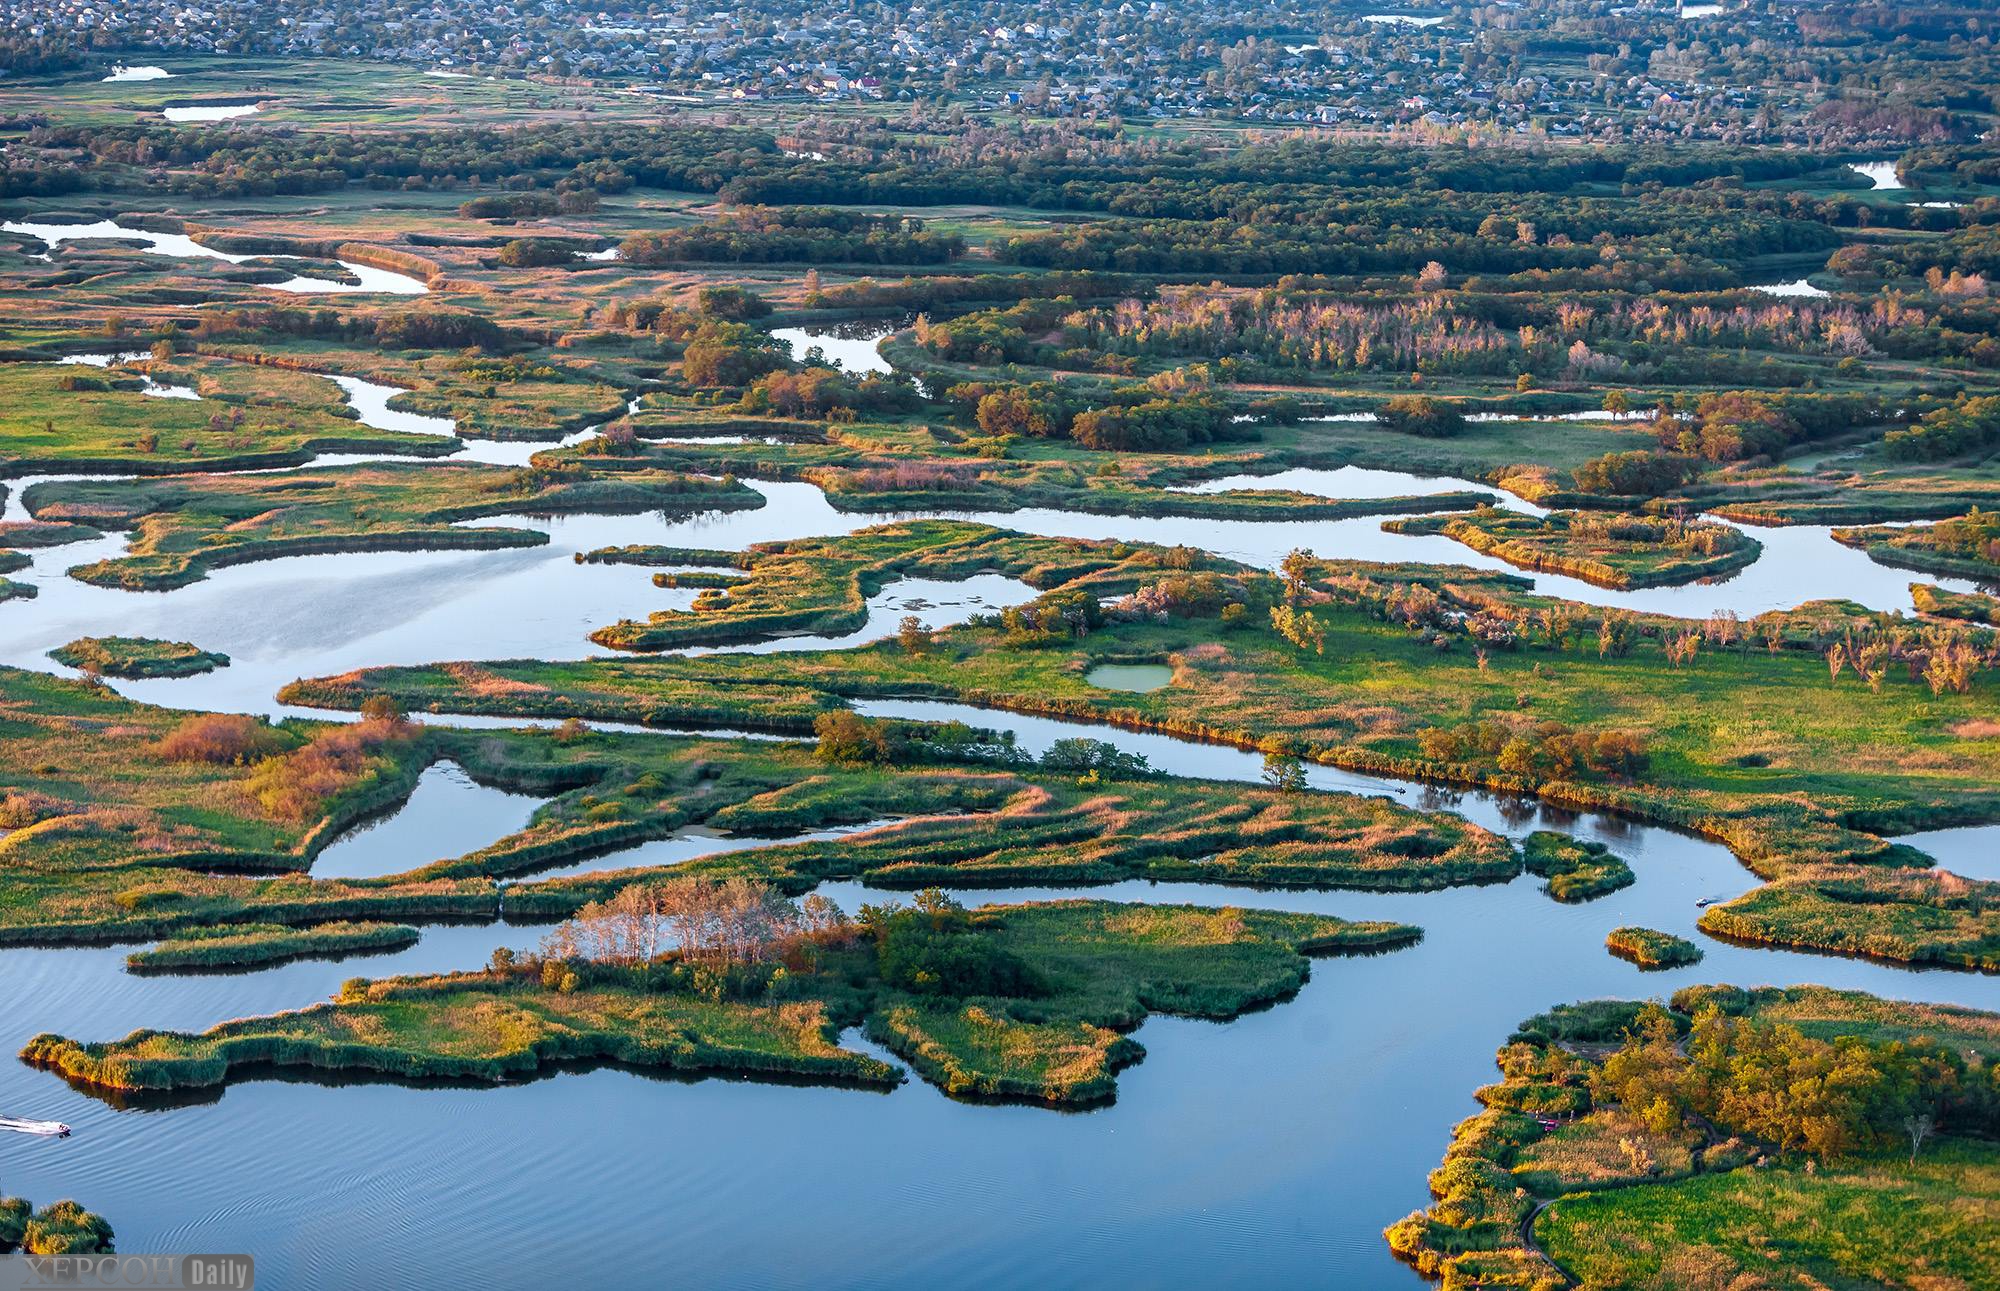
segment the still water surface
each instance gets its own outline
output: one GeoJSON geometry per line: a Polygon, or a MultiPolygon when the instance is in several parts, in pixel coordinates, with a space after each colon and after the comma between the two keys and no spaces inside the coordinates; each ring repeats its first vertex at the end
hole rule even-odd
{"type": "MultiPolygon", "coordinates": [[[[1580,908],[1550,902],[1535,880],[1429,894],[1300,893],[1129,883],[1091,892],[1111,899],[1253,904],[1419,924],[1423,944],[1382,957],[1324,961],[1298,999],[1225,1025],[1156,1017],[1139,1032],[1150,1057],[1123,1076],[1117,1104],[1085,1115],[953,1103],[919,1082],[885,1094],[724,1081],[683,1083],[606,1068],[487,1090],[260,1079],[175,1107],[120,1110],[16,1063],[0,1061],[0,1113],[67,1120],[73,1140],[0,1139],[0,1173],[13,1193],[78,1197],[114,1220],[125,1249],[252,1249],[273,1286],[367,1286],[391,1256],[407,1285],[515,1285],[571,1279],[583,1268],[594,1286],[833,1286],[1061,1283],[1416,1286],[1381,1243],[1379,1229],[1425,1201],[1424,1178],[1515,1021],[1558,1000],[1665,992],[1692,981],[1823,983],[2000,1009],[2000,979],[1703,943],[1707,963],[1650,975],[1603,952],[1603,933],[1626,922],[1692,935],[1698,900],[1730,898],[1755,882],[1720,845],[1663,830],[1313,766],[1314,789],[1387,794],[1415,808],[1454,811],[1513,836],[1545,826],[1603,840],[1635,864],[1637,885],[1580,908]]],[[[836,513],[810,484],[757,484],[764,508],[730,514],[498,518],[550,532],[550,546],[505,552],[323,556],[236,567],[176,593],[143,595],[85,587],[62,571],[122,550],[122,536],[34,553],[38,600],[0,609],[0,661],[53,669],[42,652],[87,631],[169,636],[231,653],[232,667],[192,679],[119,683],[125,693],[168,705],[270,712],[282,682],[367,665],[459,658],[582,658],[590,628],[692,598],[650,586],[650,570],[573,563],[572,552],[632,541],[715,547],[850,531],[884,518],[836,513]]],[[[324,1000],[344,977],[463,968],[541,935],[528,926],[430,928],[416,947],[346,963],[306,961],[243,976],[131,977],[117,948],[0,950],[0,1050],[48,1029],[97,1040],[143,1025],[188,1028],[324,1000]]],[[[1325,554],[1504,567],[1447,540],[1386,536],[1375,519],[1305,524],[1098,517],[1043,510],[969,517],[1037,533],[1194,543],[1270,567],[1295,545],[1325,554]]],[[[1724,584],[1623,595],[1539,575],[1538,588],[1586,600],[1700,614],[1723,604],[1750,613],[1828,594],[1896,605],[1906,579],[1808,529],[1760,530],[1764,560],[1724,584]]],[[[434,767],[400,811],[348,834],[318,859],[316,874],[383,874],[479,848],[521,826],[539,800],[478,785],[456,767],[434,767]]],[[[936,703],[873,701],[863,711],[1001,726],[1031,751],[1078,733],[1107,739],[1172,774],[1255,781],[1257,754],[1153,735],[936,703]]],[[[937,625],[1031,595],[1017,583],[896,583],[871,602],[868,626],[842,639],[786,638],[755,649],[816,648],[884,636],[905,612],[937,625]]],[[[1465,482],[1347,471],[1214,481],[1203,490],[1279,485],[1338,497],[1460,488],[1465,482]]],[[[690,832],[554,872],[614,869],[785,842],[690,832]]],[[[394,388],[339,379],[367,424],[445,436],[451,423],[388,408],[394,388]]],[[[1949,831],[1912,841],[1968,872],[1993,848],[1990,831],[1949,831]]],[[[962,894],[971,902],[1075,895],[1027,890],[962,894]]],[[[825,889],[850,909],[875,896],[845,883],[825,889]]]]}

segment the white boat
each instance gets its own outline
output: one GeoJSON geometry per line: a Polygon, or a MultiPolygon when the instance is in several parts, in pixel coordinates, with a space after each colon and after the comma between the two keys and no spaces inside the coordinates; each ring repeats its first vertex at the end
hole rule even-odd
{"type": "Polygon", "coordinates": [[[68,1136],[71,1132],[70,1126],[56,1121],[45,1121],[6,1117],[0,1117],[0,1130],[9,1130],[23,1133],[47,1136],[68,1136]]]}

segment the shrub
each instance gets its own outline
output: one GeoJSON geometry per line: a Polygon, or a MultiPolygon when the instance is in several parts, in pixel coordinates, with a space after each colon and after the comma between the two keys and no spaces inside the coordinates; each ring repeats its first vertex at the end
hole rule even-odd
{"type": "Polygon", "coordinates": [[[1576,468],[1572,476],[1578,489],[1586,492],[1625,496],[1659,496],[1692,480],[1700,473],[1700,462],[1695,458],[1680,454],[1634,450],[1609,453],[1586,462],[1576,468]]]}
{"type": "Polygon", "coordinates": [[[261,720],[247,715],[208,713],[188,717],[154,746],[154,753],[164,760],[182,762],[202,762],[223,765],[247,764],[268,757],[284,747],[286,741],[284,735],[261,720]]]}
{"type": "Polygon", "coordinates": [[[933,889],[919,894],[914,909],[894,905],[862,908],[862,924],[875,936],[879,971],[886,983],[915,993],[958,997],[996,995],[1009,996],[1038,994],[1042,985],[1028,966],[987,937],[981,936],[970,915],[956,902],[933,889]]]}
{"type": "Polygon", "coordinates": [[[1466,424],[1464,416],[1455,406],[1438,402],[1430,397],[1405,395],[1392,398],[1379,410],[1378,419],[1384,427],[1404,433],[1427,437],[1447,437],[1458,434],[1466,424]]]}
{"type": "Polygon", "coordinates": [[[510,241],[501,248],[497,256],[498,264],[509,267],[544,267],[568,264],[575,259],[575,251],[561,240],[542,238],[524,238],[510,241]]]}

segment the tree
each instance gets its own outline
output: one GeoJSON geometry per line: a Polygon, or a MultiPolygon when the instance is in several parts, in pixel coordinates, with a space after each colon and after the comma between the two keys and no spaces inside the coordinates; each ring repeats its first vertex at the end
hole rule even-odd
{"type": "Polygon", "coordinates": [[[915,656],[925,653],[931,643],[930,629],[915,615],[906,615],[900,619],[898,631],[898,642],[907,654],[915,656]]]}
{"type": "Polygon", "coordinates": [[[815,719],[814,730],[818,740],[817,756],[828,762],[853,764],[894,762],[901,751],[902,740],[888,724],[869,720],[851,711],[842,709],[821,714],[815,719]]]}
{"type": "Polygon", "coordinates": [[[1302,548],[1295,548],[1283,558],[1280,567],[1287,601],[1295,605],[1304,600],[1311,586],[1311,581],[1317,565],[1316,557],[1310,552],[1302,548]]]}
{"type": "Polygon", "coordinates": [[[1281,749],[1266,753],[1263,761],[1262,778],[1264,783],[1281,793],[1290,794],[1302,791],[1307,787],[1306,775],[1301,759],[1289,750],[1281,749]]]}
{"type": "Polygon", "coordinates": [[[711,286],[702,288],[697,294],[697,309],[705,316],[741,322],[769,315],[773,308],[764,298],[743,288],[732,286],[711,286]]]}
{"type": "Polygon", "coordinates": [[[1921,1143],[1935,1130],[1935,1116],[1929,1112],[1914,1112],[1904,1117],[1902,1124],[1904,1130],[1910,1141],[1910,1162],[1913,1167],[1916,1163],[1921,1143]]]}
{"type": "Polygon", "coordinates": [[[1434,438],[1456,435],[1466,424],[1464,416],[1456,407],[1422,395],[1402,395],[1389,399],[1377,415],[1383,427],[1400,432],[1434,438]]]}
{"type": "Polygon", "coordinates": [[[525,238],[511,240],[500,248],[496,258],[499,264],[508,267],[547,267],[567,264],[575,260],[575,252],[571,246],[561,240],[544,238],[525,238]]]}

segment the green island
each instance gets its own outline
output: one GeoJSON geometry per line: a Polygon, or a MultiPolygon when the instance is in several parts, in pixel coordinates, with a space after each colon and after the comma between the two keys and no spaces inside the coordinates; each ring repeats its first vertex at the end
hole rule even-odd
{"type": "Polygon", "coordinates": [[[252,369],[255,385],[217,378],[234,365],[182,362],[142,365],[156,379],[203,391],[199,399],[152,398],[141,392],[138,369],[122,366],[106,370],[51,362],[0,362],[0,474],[19,475],[47,472],[122,472],[151,475],[206,468],[237,469],[304,464],[314,453],[373,452],[431,457],[457,447],[449,438],[382,430],[355,422],[331,382],[305,374],[265,374],[252,369]],[[286,389],[287,375],[301,388],[286,389]]]}
{"type": "Polygon", "coordinates": [[[1670,1007],[1605,1000],[1562,1006],[1523,1022],[1496,1058],[1504,1080],[1477,1092],[1485,1110],[1461,1123],[1430,1185],[1435,1202],[1387,1230],[1392,1250],[1446,1287],[1713,1287],[1753,1273],[1775,1287],[1908,1283],[1912,1277],[1983,1286],[2000,1266],[2000,1242],[1983,1217],[2000,1193],[2000,1156],[1990,1139],[2000,1106],[2000,1014],[1894,1001],[1818,987],[1744,989],[1702,985],[1677,991],[1670,1007]]]}
{"type": "Polygon", "coordinates": [[[146,950],[127,955],[127,966],[135,972],[148,972],[213,969],[238,970],[303,958],[338,958],[350,955],[402,949],[419,941],[420,931],[407,925],[349,921],[318,924],[295,928],[277,924],[237,924],[189,929],[146,950]]]}
{"type": "Polygon", "coordinates": [[[1632,961],[1644,969],[1661,969],[1682,966],[1698,962],[1704,957],[1699,946],[1687,939],[1653,929],[1637,926],[1622,926],[1613,930],[1606,936],[1606,948],[1611,954],[1632,961]]]}
{"type": "Polygon", "coordinates": [[[657,611],[644,622],[627,621],[593,632],[592,641],[619,650],[660,651],[689,646],[749,641],[790,634],[838,635],[858,630],[866,621],[866,600],[900,577],[950,580],[987,572],[1015,578],[1046,594],[1061,590],[1064,600],[1080,607],[1086,599],[1129,594],[1149,575],[1165,569],[1197,570],[1235,567],[1189,550],[1040,538],[963,522],[920,520],[869,528],[838,538],[753,546],[742,554],[646,547],[579,554],[593,562],[733,568],[740,572],[717,585],[705,570],[653,576],[660,586],[703,586],[690,611],[657,611]]]}
{"type": "Polygon", "coordinates": [[[1650,516],[1557,511],[1536,518],[1489,507],[1463,516],[1435,516],[1384,522],[1389,531],[1408,534],[1439,533],[1523,569],[1567,574],[1600,586],[1623,589],[1677,584],[1724,575],[1756,562],[1762,545],[1735,528],[1723,524],[1650,516]]]}
{"type": "Polygon", "coordinates": [[[1630,885],[1637,879],[1628,864],[1602,843],[1588,842],[1547,831],[1538,831],[1523,841],[1526,870],[1549,880],[1544,887],[1555,900],[1566,902],[1586,901],[1630,885]]]}
{"type": "Polygon", "coordinates": [[[2000,512],[1983,512],[1976,506],[1965,515],[1931,524],[1899,528],[1889,527],[1835,529],[1834,539],[1867,552],[1872,558],[1884,564],[1936,574],[1993,582],[2000,581],[2000,512]]]}
{"type": "Polygon", "coordinates": [[[840,1031],[859,1025],[951,1095],[1078,1105],[1111,1099],[1117,1072],[1144,1056],[1129,1033],[1152,1011],[1222,1020],[1294,993],[1307,977],[1308,956],[1390,951],[1420,936],[1413,927],[1260,911],[1077,901],[966,909],[933,890],[912,905],[866,906],[856,922],[821,897],[797,906],[754,882],[680,878],[625,887],[608,905],[588,905],[528,956],[503,951],[486,972],[347,984],[334,1002],[292,1013],[231,1022],[197,1035],[142,1030],[112,1044],[83,1044],[54,1035],[36,1036],[22,1056],[86,1085],[118,1090],[163,1090],[225,1083],[242,1068],[298,1065],[411,1079],[445,1077],[494,1081],[531,1075],[559,1060],[605,1060],[699,1072],[785,1075],[883,1086],[901,1078],[895,1067],[839,1046],[840,1031]],[[677,948],[668,956],[648,951],[671,935],[677,948]]]}
{"type": "Polygon", "coordinates": [[[22,1197],[0,1197],[0,1253],[19,1253],[32,1256],[92,1255],[114,1252],[115,1235],[108,1221],[71,1200],[64,1200],[38,1209],[22,1197]]]}
{"type": "Polygon", "coordinates": [[[50,657],[67,666],[88,673],[124,678],[179,677],[203,674],[228,665],[230,657],[220,653],[204,651],[191,643],[132,637],[83,637],[49,653],[50,657]]]}

